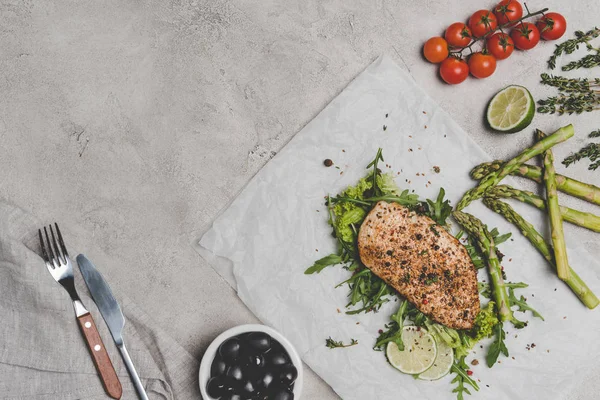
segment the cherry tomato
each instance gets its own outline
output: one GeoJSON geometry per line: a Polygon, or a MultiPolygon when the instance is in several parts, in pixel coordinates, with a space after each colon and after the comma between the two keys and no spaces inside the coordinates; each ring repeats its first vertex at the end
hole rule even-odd
{"type": "Polygon", "coordinates": [[[511,38],[513,39],[515,46],[519,49],[523,50],[527,50],[531,49],[536,46],[539,42],[540,38],[540,32],[534,24],[527,22],[522,22],[511,31],[511,38]]]}
{"type": "Polygon", "coordinates": [[[490,54],[480,52],[476,52],[470,56],[468,64],[471,74],[475,77],[480,79],[488,77],[493,74],[496,68],[496,59],[490,54]]]}
{"type": "Polygon", "coordinates": [[[440,75],[445,82],[449,84],[458,84],[464,81],[468,77],[469,69],[468,65],[464,60],[454,57],[449,57],[442,62],[440,66],[440,75]]]}
{"type": "Polygon", "coordinates": [[[471,32],[465,23],[457,22],[450,25],[446,30],[445,34],[445,38],[447,42],[450,46],[457,47],[465,47],[470,43],[471,39],[471,32]]]}
{"type": "MultiPolygon", "coordinates": [[[[514,0],[502,0],[494,9],[494,13],[497,19],[498,25],[503,25],[519,20],[523,15],[523,7],[518,1],[514,0]]],[[[515,25],[512,24],[508,26],[515,25]]]]}
{"type": "Polygon", "coordinates": [[[497,28],[497,20],[495,15],[491,11],[487,10],[478,10],[469,18],[468,25],[474,37],[483,37],[487,33],[493,31],[497,28]]]}
{"type": "Polygon", "coordinates": [[[423,50],[424,55],[427,60],[432,63],[439,63],[448,57],[449,52],[448,47],[446,40],[440,37],[431,37],[425,44],[423,50]]]}
{"type": "Polygon", "coordinates": [[[552,12],[544,15],[537,23],[537,28],[539,29],[541,37],[545,40],[555,40],[561,37],[565,33],[567,25],[565,18],[561,14],[552,12]]]}
{"type": "Polygon", "coordinates": [[[486,47],[490,54],[494,56],[498,60],[502,60],[508,58],[512,53],[514,49],[514,43],[510,36],[504,33],[499,32],[494,34],[488,38],[486,43],[486,47]]]}

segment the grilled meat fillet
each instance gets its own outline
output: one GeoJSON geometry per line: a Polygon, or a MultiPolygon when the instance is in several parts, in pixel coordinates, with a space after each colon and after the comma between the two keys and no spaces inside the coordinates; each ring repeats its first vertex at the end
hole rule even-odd
{"type": "Polygon", "coordinates": [[[476,317],[480,309],[476,269],[464,246],[453,236],[427,216],[420,215],[397,203],[389,203],[381,201],[369,213],[361,226],[358,238],[358,245],[360,257],[365,266],[395,289],[418,309],[435,321],[451,328],[460,329],[472,328],[476,317]]]}

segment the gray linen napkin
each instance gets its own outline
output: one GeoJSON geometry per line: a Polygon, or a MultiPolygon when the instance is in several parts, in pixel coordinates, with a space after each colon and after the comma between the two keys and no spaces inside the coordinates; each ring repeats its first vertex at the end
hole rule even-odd
{"type": "MultiPolygon", "coordinates": [[[[68,400],[73,399],[107,399],[77,324],[71,302],[65,290],[53,280],[40,258],[37,230],[43,224],[16,207],[0,202],[0,399],[68,400]]],[[[180,346],[157,327],[147,315],[126,298],[116,293],[126,319],[124,335],[130,353],[150,399],[200,399],[197,381],[198,362],[180,346]]],[[[75,263],[76,285],[83,302],[92,314],[123,386],[123,399],[137,399],[136,393],[125,367],[100,314],[91,299],[75,263]]],[[[61,226],[71,256],[79,249],[69,244],[74,242],[67,226],[61,226]]]]}

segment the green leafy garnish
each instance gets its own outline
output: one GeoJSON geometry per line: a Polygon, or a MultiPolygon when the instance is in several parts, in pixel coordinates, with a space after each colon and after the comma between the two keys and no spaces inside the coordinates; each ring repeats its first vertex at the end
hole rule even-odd
{"type": "Polygon", "coordinates": [[[500,354],[501,353],[508,357],[509,353],[507,348],[504,342],[505,338],[505,334],[502,322],[498,322],[494,328],[496,334],[494,342],[491,345],[489,349],[486,357],[486,361],[487,365],[491,368],[496,362],[500,354]]]}
{"type": "Polygon", "coordinates": [[[446,222],[452,211],[452,207],[449,200],[444,200],[445,191],[442,187],[435,202],[429,199],[426,200],[429,207],[428,216],[441,226],[445,226],[446,222]]]}
{"type": "Polygon", "coordinates": [[[528,310],[532,312],[533,316],[537,317],[544,320],[543,316],[533,308],[527,303],[525,297],[521,295],[519,299],[515,296],[513,288],[509,287],[508,289],[510,306],[516,305],[519,311],[524,312],[528,310]]]}
{"type": "Polygon", "coordinates": [[[479,390],[477,383],[471,378],[469,376],[467,372],[469,369],[465,361],[465,357],[461,357],[456,359],[451,369],[451,372],[457,374],[450,383],[458,385],[451,391],[457,394],[457,400],[464,400],[464,393],[471,395],[470,390],[464,385],[468,385],[477,391],[479,390]]]}
{"type": "Polygon", "coordinates": [[[400,351],[404,351],[404,344],[402,338],[402,334],[404,325],[404,321],[406,317],[409,304],[407,300],[403,300],[400,305],[396,313],[391,316],[391,322],[385,326],[386,330],[381,332],[373,349],[377,350],[381,350],[384,345],[392,341],[396,343],[400,351]]]}
{"type": "Polygon", "coordinates": [[[331,254],[318,260],[310,267],[303,273],[307,274],[319,273],[326,267],[339,264],[343,262],[343,259],[337,254],[331,254]]]}
{"type": "Polygon", "coordinates": [[[336,341],[330,337],[326,339],[326,347],[331,348],[329,349],[340,348],[344,348],[356,345],[359,342],[355,339],[351,339],[351,340],[350,344],[345,344],[341,341],[336,341]]]}

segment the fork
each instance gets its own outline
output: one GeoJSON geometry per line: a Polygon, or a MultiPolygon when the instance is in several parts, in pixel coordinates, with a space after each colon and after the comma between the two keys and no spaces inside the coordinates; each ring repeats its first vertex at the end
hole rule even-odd
{"type": "Polygon", "coordinates": [[[109,396],[115,399],[120,399],[122,395],[122,387],[91,314],[85,307],[76,293],[72,264],[58,226],[55,222],[56,236],[53,227],[49,224],[50,236],[47,227],[43,228],[44,236],[41,229],[38,230],[42,254],[46,266],[52,276],[69,294],[73,303],[78,322],[105,390],[109,396]]]}

